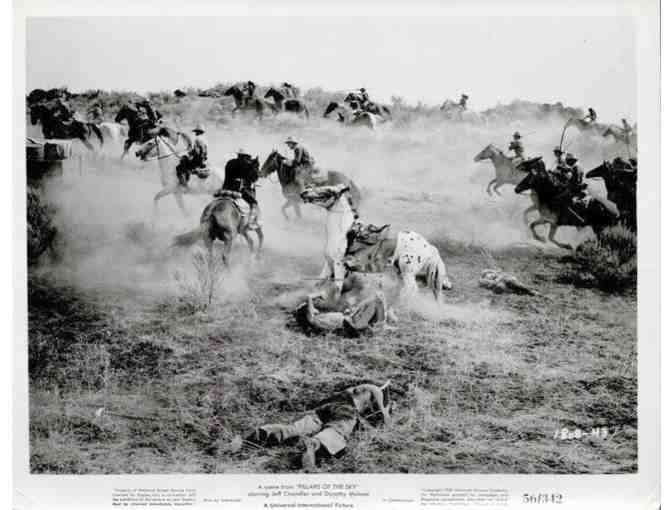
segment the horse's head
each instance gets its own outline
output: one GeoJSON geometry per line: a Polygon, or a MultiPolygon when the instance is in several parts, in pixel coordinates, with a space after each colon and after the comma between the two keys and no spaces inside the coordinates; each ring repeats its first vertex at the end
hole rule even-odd
{"type": "Polygon", "coordinates": [[[339,185],[328,186],[324,186],[308,188],[301,192],[300,195],[303,201],[309,203],[322,207],[328,210],[332,208],[350,188],[348,184],[337,184],[339,185]]]}
{"type": "Polygon", "coordinates": [[[592,169],[586,173],[585,178],[603,178],[610,172],[612,165],[607,161],[603,161],[602,164],[592,169]]]}
{"type": "Polygon", "coordinates": [[[116,123],[120,123],[124,120],[130,121],[135,115],[134,110],[130,108],[128,104],[123,104],[116,116],[114,120],[116,123]]]}
{"type": "Polygon", "coordinates": [[[536,177],[536,172],[531,171],[518,183],[514,189],[515,193],[519,194],[527,190],[534,188],[536,177]]]}
{"type": "Polygon", "coordinates": [[[153,138],[141,145],[139,149],[135,153],[137,157],[143,161],[145,161],[151,158],[159,156],[159,137],[153,138]]]}
{"type": "Polygon", "coordinates": [[[30,106],[30,119],[31,125],[36,125],[38,121],[41,122],[47,113],[47,107],[43,104],[37,104],[30,106]]]}
{"type": "Polygon", "coordinates": [[[330,102],[327,107],[323,115],[325,118],[333,111],[336,110],[339,106],[340,105],[336,102],[330,102]]]}
{"type": "Polygon", "coordinates": [[[474,162],[482,161],[487,159],[491,159],[496,155],[496,150],[493,144],[489,144],[481,151],[474,157],[474,162]]]}
{"type": "Polygon", "coordinates": [[[281,165],[282,161],[282,157],[276,149],[273,149],[269,155],[264,162],[259,171],[259,177],[267,177],[271,174],[278,171],[281,165]]]}
{"type": "Polygon", "coordinates": [[[242,92],[240,88],[238,86],[234,85],[230,87],[222,94],[225,96],[231,96],[238,97],[242,96],[242,92]]]}
{"type": "Polygon", "coordinates": [[[268,91],[264,94],[263,98],[269,98],[269,97],[276,101],[284,98],[284,95],[279,91],[272,87],[268,89],[268,91]]]}

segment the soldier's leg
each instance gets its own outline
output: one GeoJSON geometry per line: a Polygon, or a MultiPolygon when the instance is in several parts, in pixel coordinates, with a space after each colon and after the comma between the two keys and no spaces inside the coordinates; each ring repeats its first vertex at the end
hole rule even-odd
{"type": "Polygon", "coordinates": [[[321,430],[323,423],[315,413],[311,412],[300,419],[289,425],[283,424],[269,424],[259,427],[246,436],[246,440],[267,446],[274,446],[282,444],[297,437],[313,435],[321,430]]]}
{"type": "Polygon", "coordinates": [[[383,293],[377,292],[375,296],[369,298],[363,301],[349,314],[344,319],[344,324],[354,331],[360,331],[365,329],[374,324],[384,322],[386,319],[387,306],[383,293]]]}

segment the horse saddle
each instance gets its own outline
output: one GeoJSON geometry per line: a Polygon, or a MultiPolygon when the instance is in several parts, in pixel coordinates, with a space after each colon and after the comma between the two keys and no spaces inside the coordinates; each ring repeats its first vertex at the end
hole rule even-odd
{"type": "Polygon", "coordinates": [[[201,179],[205,179],[208,178],[211,172],[210,168],[206,166],[207,167],[198,167],[192,170],[192,173],[201,179]]]}
{"type": "Polygon", "coordinates": [[[214,194],[215,198],[220,199],[230,199],[243,217],[250,219],[251,206],[247,201],[242,198],[242,193],[232,190],[223,189],[218,191],[214,194]]]}

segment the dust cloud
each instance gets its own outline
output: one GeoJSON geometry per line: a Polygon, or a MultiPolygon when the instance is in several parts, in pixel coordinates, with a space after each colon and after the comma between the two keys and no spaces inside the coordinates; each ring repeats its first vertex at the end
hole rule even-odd
{"type": "MultiPolygon", "coordinates": [[[[502,196],[489,197],[484,190],[495,173],[490,161],[474,162],[474,156],[491,142],[505,151],[515,128],[522,133],[527,156],[542,155],[548,166],[552,161],[552,149],[559,141],[563,123],[560,118],[498,127],[450,122],[439,116],[380,124],[375,131],[345,127],[332,120],[316,118],[306,121],[282,116],[259,123],[233,119],[218,125],[206,123],[211,165],[223,167],[239,147],[259,157],[261,163],[273,148],[288,153],[283,140],[291,134],[310,151],[320,169],[344,171],[362,188],[364,199],[359,211],[363,221],[416,230],[429,239],[447,239],[492,248],[530,241],[521,214],[530,203],[529,197],[516,195],[512,186],[501,187],[502,196]]],[[[175,271],[190,271],[190,253],[169,250],[173,235],[196,228],[203,207],[209,202],[209,196],[189,196],[185,198],[189,214],[184,218],[171,195],[161,200],[156,218],[153,214],[153,195],[161,189],[157,161],[140,162],[132,155],[122,164],[109,153],[121,154],[121,146],[107,147],[105,156],[91,157],[80,147],[74,148],[78,156],[66,162],[64,179],[47,184],[46,193],[57,209],[55,221],[61,233],[58,258],[39,270],[80,285],[111,289],[156,292],[175,292],[175,271]]],[[[303,221],[284,218],[279,210],[284,201],[276,178],[259,180],[258,196],[263,216],[266,255],[254,266],[282,282],[316,275],[322,262],[324,211],[314,206],[302,205],[303,221]]],[[[577,154],[586,172],[611,155],[613,143],[568,129],[569,150],[577,154]]],[[[234,244],[233,258],[241,261],[231,278],[239,283],[229,288],[244,288],[242,274],[249,269],[246,243],[240,237],[234,244]]],[[[559,238],[572,239],[576,234],[574,229],[561,229],[559,238]]],[[[601,182],[588,184],[593,193],[604,194],[601,182]]]]}

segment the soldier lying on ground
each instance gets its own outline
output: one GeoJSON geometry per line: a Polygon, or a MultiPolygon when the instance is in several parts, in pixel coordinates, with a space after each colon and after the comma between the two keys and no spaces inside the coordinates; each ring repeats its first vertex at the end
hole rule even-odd
{"type": "Polygon", "coordinates": [[[320,331],[341,331],[347,335],[356,336],[371,329],[375,326],[397,321],[394,313],[389,307],[383,290],[380,276],[352,272],[345,278],[341,294],[335,297],[328,289],[324,291],[308,295],[306,299],[295,311],[295,316],[299,325],[306,329],[314,329],[320,331]]]}
{"type": "Polygon", "coordinates": [[[345,451],[348,439],[359,424],[370,429],[376,418],[382,417],[384,425],[390,422],[389,380],[382,386],[371,384],[363,384],[351,387],[330,397],[300,419],[290,424],[267,424],[257,428],[245,437],[246,441],[268,447],[280,445],[300,440],[305,448],[302,458],[302,467],[308,471],[315,471],[318,460],[342,455],[345,451]]]}
{"type": "Polygon", "coordinates": [[[510,293],[532,295],[539,295],[539,293],[522,284],[516,277],[510,274],[491,269],[483,270],[479,279],[479,286],[484,287],[493,291],[496,293],[510,293]]]}

